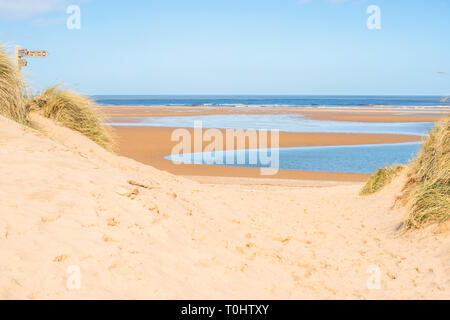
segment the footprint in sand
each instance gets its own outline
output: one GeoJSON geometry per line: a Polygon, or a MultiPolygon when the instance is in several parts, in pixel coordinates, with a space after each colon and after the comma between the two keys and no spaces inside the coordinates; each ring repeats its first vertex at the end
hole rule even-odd
{"type": "Polygon", "coordinates": [[[108,226],[113,227],[120,225],[118,224],[120,223],[118,218],[114,217],[112,218],[108,218],[106,221],[108,226]]]}
{"type": "Polygon", "coordinates": [[[64,254],[63,254],[56,256],[53,260],[53,262],[58,262],[56,263],[65,262],[63,261],[67,260],[68,256],[64,254]]]}
{"type": "Polygon", "coordinates": [[[61,219],[61,214],[52,214],[45,216],[41,217],[41,221],[44,223],[48,223],[53,222],[59,219],[60,217],[61,219]]]}
{"type": "Polygon", "coordinates": [[[104,242],[118,242],[117,240],[113,239],[113,238],[106,235],[102,235],[104,236],[102,238],[104,242]]]}

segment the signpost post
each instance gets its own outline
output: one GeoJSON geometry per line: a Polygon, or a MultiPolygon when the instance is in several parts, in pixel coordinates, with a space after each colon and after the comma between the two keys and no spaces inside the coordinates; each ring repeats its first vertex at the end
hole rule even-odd
{"type": "Polygon", "coordinates": [[[48,52],[44,50],[34,51],[26,49],[21,49],[21,47],[16,45],[15,50],[16,64],[19,71],[23,67],[28,65],[28,64],[27,60],[21,58],[28,57],[46,57],[48,56],[48,52]]]}

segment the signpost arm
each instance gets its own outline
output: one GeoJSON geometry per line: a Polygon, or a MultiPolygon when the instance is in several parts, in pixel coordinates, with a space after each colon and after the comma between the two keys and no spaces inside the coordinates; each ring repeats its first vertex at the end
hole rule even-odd
{"type": "Polygon", "coordinates": [[[28,65],[27,60],[21,58],[26,57],[46,57],[48,56],[48,52],[46,50],[34,51],[26,49],[21,49],[21,47],[19,46],[15,46],[15,61],[17,68],[19,72],[21,71],[21,67],[26,66],[28,65]]]}

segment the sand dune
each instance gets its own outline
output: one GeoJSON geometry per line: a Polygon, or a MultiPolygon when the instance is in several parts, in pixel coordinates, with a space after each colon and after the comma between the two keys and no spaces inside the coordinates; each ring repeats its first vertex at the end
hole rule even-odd
{"type": "Polygon", "coordinates": [[[201,183],[175,176],[129,159],[110,154],[82,136],[35,115],[32,124],[46,131],[42,133],[0,117],[0,299],[95,298],[133,299],[242,298],[248,299],[355,298],[450,298],[450,234],[434,228],[400,235],[397,229],[403,218],[404,208],[392,207],[402,183],[400,179],[378,194],[368,197],[357,196],[362,183],[296,185],[291,182],[270,185],[242,184],[237,181],[224,184],[201,183]],[[66,285],[69,266],[79,266],[81,273],[81,286],[79,290],[69,290],[66,285]],[[368,269],[371,265],[380,268],[381,289],[367,289],[368,269]]]}

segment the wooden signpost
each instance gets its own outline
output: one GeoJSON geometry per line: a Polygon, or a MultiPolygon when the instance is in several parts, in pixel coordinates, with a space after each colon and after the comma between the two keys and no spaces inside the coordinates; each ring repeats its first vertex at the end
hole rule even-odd
{"type": "Polygon", "coordinates": [[[28,64],[27,60],[21,58],[28,57],[46,57],[48,56],[48,52],[44,50],[34,51],[26,49],[21,49],[21,47],[16,45],[15,50],[15,54],[17,67],[19,70],[23,67],[28,65],[28,64]]]}

